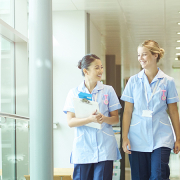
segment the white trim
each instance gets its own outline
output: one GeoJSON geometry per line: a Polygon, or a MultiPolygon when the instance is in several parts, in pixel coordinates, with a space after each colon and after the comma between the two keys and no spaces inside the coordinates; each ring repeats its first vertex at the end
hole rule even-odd
{"type": "Polygon", "coordinates": [[[75,140],[79,138],[83,135],[84,135],[84,133],[80,135],[81,136],[75,137],[75,140]]]}
{"type": "Polygon", "coordinates": [[[134,98],[126,95],[122,95],[128,97],[133,99],[134,98]]]}
{"type": "Polygon", "coordinates": [[[1,19],[0,20],[0,34],[4,36],[6,38],[13,42],[24,42],[28,43],[28,38],[15,29],[11,27],[11,26],[1,19]]]}
{"type": "Polygon", "coordinates": [[[102,131],[104,133],[109,136],[115,137],[114,136],[114,135],[107,134],[106,132],[102,131]]]}
{"type": "Polygon", "coordinates": [[[163,125],[172,126],[170,124],[166,124],[160,121],[160,123],[165,124],[163,125]]]}
{"type": "Polygon", "coordinates": [[[137,123],[133,125],[129,125],[131,126],[134,126],[140,123],[140,122],[137,123]]]}
{"type": "Polygon", "coordinates": [[[118,104],[115,104],[111,106],[109,106],[109,108],[119,104],[121,103],[116,103],[118,104]]]}
{"type": "Polygon", "coordinates": [[[166,98],[169,99],[180,98],[177,96],[172,98],[166,98]]]}

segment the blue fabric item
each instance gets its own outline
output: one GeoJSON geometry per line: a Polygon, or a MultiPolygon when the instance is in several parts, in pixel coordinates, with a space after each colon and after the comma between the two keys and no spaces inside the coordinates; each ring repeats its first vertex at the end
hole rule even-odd
{"type": "Polygon", "coordinates": [[[88,100],[92,101],[92,94],[90,94],[81,92],[78,94],[79,98],[83,98],[82,99],[84,98],[88,100]]]}
{"type": "Polygon", "coordinates": [[[130,153],[129,158],[131,169],[131,176],[132,180],[169,180],[170,173],[169,164],[168,166],[171,149],[170,148],[162,147],[157,149],[156,149],[152,152],[143,152],[131,151],[131,155],[130,153]]]}
{"type": "Polygon", "coordinates": [[[103,161],[98,163],[82,164],[74,164],[73,180],[112,180],[113,166],[113,161],[103,161]]]}
{"type": "Polygon", "coordinates": [[[128,136],[130,141],[131,146],[131,150],[135,151],[146,152],[151,152],[155,149],[162,147],[168,147],[173,149],[174,143],[174,137],[170,120],[166,111],[168,104],[178,102],[179,100],[177,92],[173,78],[166,75],[159,69],[158,73],[150,84],[146,75],[143,68],[143,70],[129,79],[121,98],[121,100],[133,103],[134,107],[132,115],[131,124],[130,124],[128,136]],[[156,84],[159,79],[156,91],[149,103],[149,110],[153,111],[152,117],[142,117],[143,110],[147,110],[147,104],[144,85],[146,86],[148,99],[149,100],[152,94],[156,84]],[[164,101],[160,98],[164,95],[162,90],[166,90],[165,94],[166,100],[164,101]]]}
{"type": "MultiPolygon", "coordinates": [[[[75,138],[73,144],[73,148],[70,159],[70,162],[74,164],[78,164],[95,163],[102,161],[112,160],[116,160],[121,159],[121,157],[115,137],[112,126],[106,123],[102,123],[102,129],[91,128],[91,127],[86,126],[74,127],[75,133],[75,138]]],[[[98,81],[97,85],[96,86],[93,90],[91,94],[92,94],[92,100],[94,101],[97,93],[97,101],[99,105],[99,111],[105,116],[111,117],[110,116],[110,112],[113,111],[117,110],[121,108],[118,98],[112,86],[104,85],[100,82],[98,81]],[[105,96],[103,95],[108,95],[108,104],[104,104],[105,96]]],[[[67,97],[63,111],[66,113],[69,111],[74,113],[73,101],[73,97],[78,97],[79,92],[90,93],[84,84],[84,80],[79,86],[71,90],[70,91],[67,97]]]]}

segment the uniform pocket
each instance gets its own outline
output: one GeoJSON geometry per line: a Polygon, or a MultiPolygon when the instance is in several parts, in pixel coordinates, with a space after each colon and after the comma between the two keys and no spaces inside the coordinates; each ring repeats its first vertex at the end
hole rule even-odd
{"type": "Polygon", "coordinates": [[[173,133],[171,125],[169,121],[167,120],[165,121],[161,120],[159,121],[160,127],[161,137],[164,137],[164,141],[168,141],[167,142],[172,138],[173,140],[173,133]]]}
{"type": "Polygon", "coordinates": [[[130,125],[131,126],[135,126],[139,124],[140,122],[141,121],[138,122],[133,124],[132,122],[130,125]]]}
{"type": "Polygon", "coordinates": [[[165,123],[161,121],[159,122],[164,125],[172,127],[171,126],[171,124],[165,123]]]}
{"type": "Polygon", "coordinates": [[[143,142],[142,137],[143,137],[141,133],[142,133],[141,125],[141,121],[135,121],[131,122],[129,129],[129,131],[128,135],[131,145],[131,147],[136,146],[141,146],[143,142]]]}
{"type": "Polygon", "coordinates": [[[118,147],[114,134],[110,134],[104,131],[102,131],[103,137],[103,142],[105,149],[106,158],[109,159],[107,158],[112,158],[112,156],[115,160],[117,157],[117,149],[118,147]]]}
{"type": "Polygon", "coordinates": [[[77,137],[75,137],[74,141],[76,138],[76,140],[82,136],[83,135],[85,134],[83,133],[77,137]]]}
{"type": "Polygon", "coordinates": [[[84,139],[84,133],[83,133],[77,137],[74,138],[73,145],[73,149],[83,149],[83,146],[82,146],[84,139]]]}
{"type": "Polygon", "coordinates": [[[109,136],[113,136],[114,138],[114,135],[109,134],[103,131],[102,130],[103,133],[109,136]]]}

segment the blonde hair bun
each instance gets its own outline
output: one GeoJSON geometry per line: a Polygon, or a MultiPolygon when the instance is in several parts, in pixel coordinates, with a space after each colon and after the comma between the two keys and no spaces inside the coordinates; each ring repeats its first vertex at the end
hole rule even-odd
{"type": "Polygon", "coordinates": [[[150,52],[154,55],[154,54],[158,54],[157,61],[158,63],[159,61],[162,57],[163,57],[165,52],[164,49],[160,48],[158,43],[156,41],[152,40],[147,40],[145,41],[137,47],[144,47],[148,48],[150,52]]]}
{"type": "Polygon", "coordinates": [[[165,50],[162,48],[160,48],[159,59],[160,59],[164,56],[165,50]]]}

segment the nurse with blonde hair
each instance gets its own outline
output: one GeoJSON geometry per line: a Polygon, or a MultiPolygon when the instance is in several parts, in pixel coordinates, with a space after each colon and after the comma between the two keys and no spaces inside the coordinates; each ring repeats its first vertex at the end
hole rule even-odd
{"type": "Polygon", "coordinates": [[[138,46],[138,60],[143,69],[142,71],[135,75],[130,77],[121,98],[125,102],[125,106],[123,118],[123,148],[124,152],[128,153],[131,167],[132,180],[169,180],[170,173],[169,164],[168,166],[171,149],[174,149],[174,153],[179,153],[180,149],[180,127],[177,103],[179,100],[175,84],[174,79],[166,74],[158,68],[157,63],[164,55],[164,49],[160,48],[157,42],[152,40],[148,40],[138,46]],[[176,138],[174,141],[173,129],[175,133],[176,138]],[[167,108],[169,112],[169,117],[167,113],[167,108]]]}

